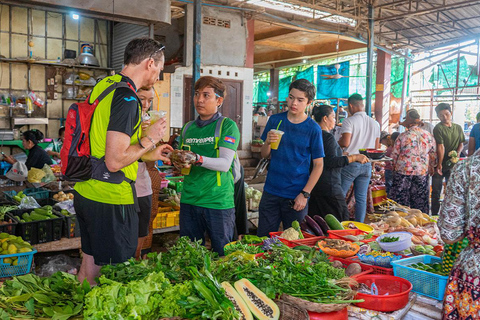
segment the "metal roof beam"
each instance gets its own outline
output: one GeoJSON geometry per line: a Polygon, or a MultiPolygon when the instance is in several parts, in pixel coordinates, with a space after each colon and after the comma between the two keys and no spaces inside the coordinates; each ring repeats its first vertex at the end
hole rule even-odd
{"type": "Polygon", "coordinates": [[[466,0],[468,1],[464,1],[455,3],[451,3],[436,7],[420,10],[419,10],[412,12],[406,12],[401,14],[390,16],[378,18],[377,21],[390,21],[395,20],[402,19],[406,17],[417,15],[423,15],[431,13],[434,13],[438,11],[447,11],[452,9],[456,9],[471,5],[472,4],[477,4],[480,2],[477,0],[466,0]]]}

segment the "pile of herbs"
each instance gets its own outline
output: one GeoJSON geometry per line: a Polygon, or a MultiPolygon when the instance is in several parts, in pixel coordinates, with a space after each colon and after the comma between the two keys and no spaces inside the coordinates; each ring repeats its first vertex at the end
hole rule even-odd
{"type": "Polygon", "coordinates": [[[333,268],[326,255],[313,248],[308,251],[293,249],[283,246],[273,246],[269,252],[264,255],[263,259],[258,259],[251,261],[247,259],[231,261],[226,256],[225,261],[216,261],[213,268],[215,277],[222,281],[234,282],[243,278],[247,278],[272,299],[283,294],[287,294],[317,303],[349,303],[352,291],[346,286],[340,285],[345,277],[344,269],[333,268]]]}
{"type": "Polygon", "coordinates": [[[181,237],[174,246],[170,248],[168,252],[162,253],[151,253],[147,255],[148,259],[139,261],[134,259],[115,265],[107,265],[102,267],[101,273],[105,278],[124,283],[145,278],[149,273],[162,271],[169,280],[173,282],[181,282],[192,278],[188,271],[187,267],[193,267],[197,269],[202,269],[204,265],[204,259],[207,255],[212,259],[218,258],[217,254],[210,251],[201,245],[201,241],[191,242],[188,237],[181,237]]]}
{"type": "Polygon", "coordinates": [[[58,272],[47,278],[41,278],[33,274],[29,274],[15,277],[11,280],[7,280],[0,288],[0,319],[11,319],[24,318],[28,319],[39,318],[50,318],[54,320],[64,320],[81,314],[84,304],[84,297],[90,290],[90,285],[85,280],[83,284],[79,283],[75,276],[62,272],[58,272]]]}

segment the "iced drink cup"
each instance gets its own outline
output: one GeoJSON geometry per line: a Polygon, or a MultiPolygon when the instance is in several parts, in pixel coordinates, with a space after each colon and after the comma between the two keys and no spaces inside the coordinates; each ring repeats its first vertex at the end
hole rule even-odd
{"type": "Polygon", "coordinates": [[[150,115],[150,120],[151,124],[153,124],[162,118],[165,117],[167,112],[165,111],[148,111],[149,117],[150,115]]]}
{"type": "Polygon", "coordinates": [[[190,174],[191,166],[187,168],[185,168],[185,167],[181,169],[181,174],[184,175],[188,175],[190,174]]]}
{"type": "Polygon", "coordinates": [[[284,133],[283,131],[272,129],[270,131],[276,134],[278,138],[278,139],[276,142],[272,142],[270,145],[271,149],[276,150],[277,150],[280,143],[282,137],[284,133]]]}

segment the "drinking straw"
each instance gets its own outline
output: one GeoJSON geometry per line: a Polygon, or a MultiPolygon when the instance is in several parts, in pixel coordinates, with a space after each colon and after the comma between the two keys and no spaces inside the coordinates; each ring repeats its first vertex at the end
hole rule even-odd
{"type": "Polygon", "coordinates": [[[281,119],[276,129],[277,130],[278,130],[280,125],[281,125],[282,121],[281,119]]]}

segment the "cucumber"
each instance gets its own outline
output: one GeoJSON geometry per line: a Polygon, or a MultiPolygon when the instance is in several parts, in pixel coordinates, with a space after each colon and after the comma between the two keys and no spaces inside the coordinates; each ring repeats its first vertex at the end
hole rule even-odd
{"type": "Polygon", "coordinates": [[[311,247],[303,245],[301,245],[293,247],[294,250],[298,250],[309,251],[311,250],[311,247]]]}
{"type": "Polygon", "coordinates": [[[33,212],[33,213],[30,214],[30,219],[31,217],[32,221],[39,221],[46,220],[50,219],[50,217],[33,212]]]}
{"type": "Polygon", "coordinates": [[[341,224],[337,219],[336,217],[331,214],[327,214],[325,217],[325,220],[329,227],[333,230],[344,230],[344,228],[341,224]]]}
{"type": "Polygon", "coordinates": [[[322,230],[324,234],[327,234],[330,229],[328,225],[324,219],[320,216],[318,215],[316,215],[312,218],[315,220],[322,230]]]}
{"type": "Polygon", "coordinates": [[[314,233],[318,236],[324,236],[324,234],[320,227],[309,215],[305,216],[305,220],[308,225],[314,233]]]}

